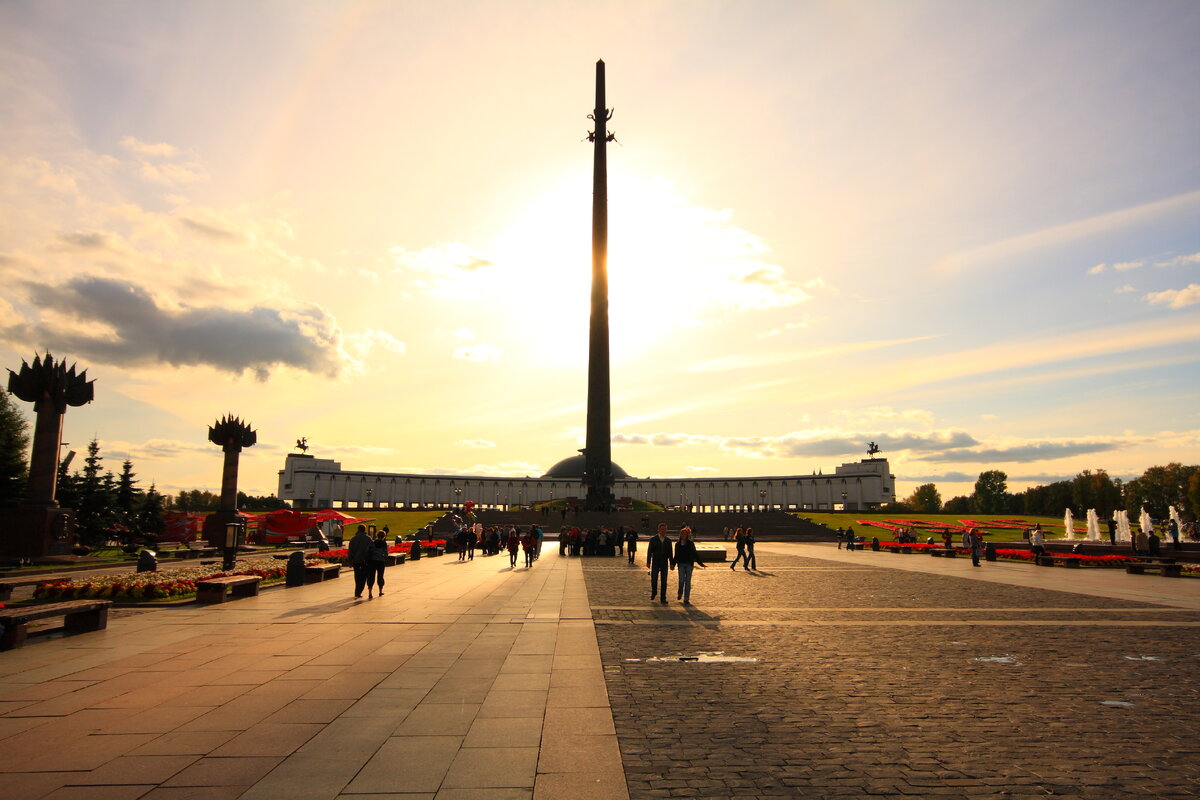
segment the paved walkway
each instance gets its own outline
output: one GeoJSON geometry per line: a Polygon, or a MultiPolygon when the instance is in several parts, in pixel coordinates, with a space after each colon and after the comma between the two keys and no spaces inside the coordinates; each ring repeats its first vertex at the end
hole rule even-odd
{"type": "Polygon", "coordinates": [[[115,613],[106,632],[40,642],[0,655],[0,793],[9,798],[194,798],[354,798],[358,800],[504,800],[627,796],[580,564],[549,553],[531,570],[510,571],[504,557],[426,559],[387,570],[388,593],[371,601],[353,599],[349,578],[305,587],[264,591],[260,596],[216,606],[115,613]]]}
{"type": "Polygon", "coordinates": [[[550,548],[534,569],[510,571],[503,555],[461,564],[453,555],[389,569],[385,597],[355,601],[349,577],[215,606],[114,612],[107,632],[38,641],[0,656],[0,793],[16,800],[41,798],[471,800],[925,796],[952,797],[1191,797],[1200,792],[1200,580],[999,563],[974,569],[968,560],[839,551],[832,545],[761,543],[757,575],[720,567],[697,572],[692,606],[647,604],[647,571],[618,559],[564,559],[550,548]],[[754,662],[683,662],[655,659],[717,651],[754,662]]]}

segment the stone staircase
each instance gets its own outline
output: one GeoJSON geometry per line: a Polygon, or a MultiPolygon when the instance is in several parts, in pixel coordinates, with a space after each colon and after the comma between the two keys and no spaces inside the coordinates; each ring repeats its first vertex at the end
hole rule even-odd
{"type": "Polygon", "coordinates": [[[706,513],[673,511],[659,512],[568,512],[564,518],[560,512],[552,512],[547,515],[533,510],[479,510],[476,519],[484,525],[510,525],[525,526],[538,523],[548,533],[555,533],[564,525],[585,529],[602,526],[613,528],[620,526],[633,527],[643,534],[652,534],[660,523],[666,523],[673,537],[684,524],[690,526],[698,540],[722,540],[723,528],[753,527],[756,538],[761,541],[780,540],[833,540],[833,532],[826,528],[781,511],[773,511],[750,513],[706,513]]]}

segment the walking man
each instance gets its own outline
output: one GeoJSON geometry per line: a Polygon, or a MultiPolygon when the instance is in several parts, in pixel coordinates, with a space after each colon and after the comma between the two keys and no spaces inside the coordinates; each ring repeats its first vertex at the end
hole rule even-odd
{"type": "Polygon", "coordinates": [[[347,556],[353,568],[356,598],[361,598],[363,590],[366,586],[369,570],[369,555],[373,544],[365,526],[359,524],[356,533],[349,543],[347,556]]]}
{"type": "Polygon", "coordinates": [[[667,604],[666,593],[668,572],[675,567],[675,562],[672,542],[667,536],[667,523],[659,523],[656,535],[649,540],[647,551],[647,565],[651,574],[651,602],[659,593],[661,604],[667,604]]]}
{"type": "Polygon", "coordinates": [[[982,555],[983,547],[982,537],[976,529],[970,528],[964,536],[964,545],[970,552],[973,566],[980,567],[980,559],[982,555]]]}

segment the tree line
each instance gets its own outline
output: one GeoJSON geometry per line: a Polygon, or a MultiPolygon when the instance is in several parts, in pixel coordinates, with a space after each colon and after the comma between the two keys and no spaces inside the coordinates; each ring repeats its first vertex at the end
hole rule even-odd
{"type": "Polygon", "coordinates": [[[1138,511],[1144,506],[1153,518],[1166,518],[1169,506],[1174,506],[1183,516],[1200,517],[1200,465],[1171,464],[1150,467],[1140,476],[1127,481],[1109,476],[1105,470],[1084,470],[1070,479],[1027,488],[1023,492],[1012,493],[1007,490],[1007,474],[999,469],[980,472],[971,495],[953,497],[943,503],[935,483],[920,484],[905,500],[889,505],[889,510],[904,510],[922,513],[977,514],[1006,514],[1059,516],[1069,507],[1076,517],[1083,517],[1088,509],[1095,509],[1102,519],[1110,518],[1114,511],[1121,509],[1138,511]]]}

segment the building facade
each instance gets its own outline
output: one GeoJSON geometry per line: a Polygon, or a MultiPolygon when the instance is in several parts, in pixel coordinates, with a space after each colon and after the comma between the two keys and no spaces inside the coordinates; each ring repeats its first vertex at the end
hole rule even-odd
{"type": "MultiPolygon", "coordinates": [[[[526,506],[557,500],[582,500],[585,490],[579,479],[388,473],[343,470],[339,462],[304,454],[289,454],[279,476],[278,496],[296,508],[418,509],[460,507],[466,500],[486,509],[526,506]]],[[[869,510],[895,500],[895,479],[885,458],[870,458],[838,466],[832,474],[715,478],[649,479],[619,478],[612,489],[618,499],[641,500],[698,511],[788,510],[869,510]]]]}

